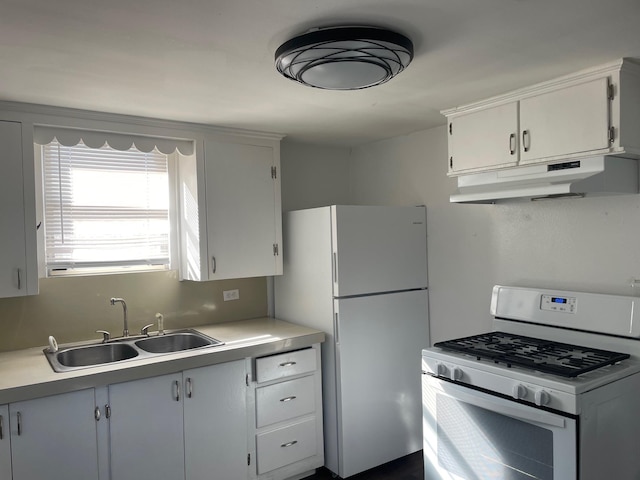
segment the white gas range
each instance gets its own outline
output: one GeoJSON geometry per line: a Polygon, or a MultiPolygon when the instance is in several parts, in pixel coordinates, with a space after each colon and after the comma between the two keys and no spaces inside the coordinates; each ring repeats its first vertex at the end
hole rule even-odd
{"type": "Polygon", "coordinates": [[[640,479],[640,448],[634,447],[640,430],[640,298],[575,292],[496,286],[493,290],[490,309],[494,319],[492,332],[438,343],[422,352],[423,387],[425,479],[548,479],[563,480],[640,479]]]}

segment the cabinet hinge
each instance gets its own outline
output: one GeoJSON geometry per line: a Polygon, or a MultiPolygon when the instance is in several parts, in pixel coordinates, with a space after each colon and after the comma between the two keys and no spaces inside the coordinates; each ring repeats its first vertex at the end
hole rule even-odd
{"type": "Polygon", "coordinates": [[[608,133],[608,137],[609,143],[614,143],[615,139],[615,127],[610,125],[608,133]]]}
{"type": "Polygon", "coordinates": [[[273,254],[274,256],[278,256],[279,254],[279,248],[278,244],[273,244],[273,254]]]}
{"type": "Polygon", "coordinates": [[[274,179],[278,178],[277,177],[277,168],[276,166],[272,166],[271,169],[271,177],[274,179]]]}
{"type": "Polygon", "coordinates": [[[247,458],[247,465],[248,465],[252,464],[250,462],[251,460],[250,453],[248,453],[247,458]]]}
{"type": "Polygon", "coordinates": [[[608,83],[607,88],[607,92],[608,98],[609,100],[613,100],[615,95],[614,89],[614,85],[612,83],[608,83]]]}

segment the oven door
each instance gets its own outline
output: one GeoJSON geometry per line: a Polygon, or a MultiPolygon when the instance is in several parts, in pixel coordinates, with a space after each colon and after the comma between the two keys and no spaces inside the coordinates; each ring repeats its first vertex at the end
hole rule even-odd
{"type": "Polygon", "coordinates": [[[446,381],[428,374],[423,374],[423,424],[425,480],[481,480],[490,479],[513,480],[575,480],[577,476],[577,443],[576,420],[446,381]]]}

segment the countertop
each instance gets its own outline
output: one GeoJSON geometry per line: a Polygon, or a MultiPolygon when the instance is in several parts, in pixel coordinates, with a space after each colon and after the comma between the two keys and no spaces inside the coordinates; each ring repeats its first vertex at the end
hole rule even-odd
{"type": "Polygon", "coordinates": [[[194,327],[199,332],[222,341],[224,345],[209,348],[186,351],[137,360],[136,359],[95,367],[83,368],[71,372],[55,373],[43,353],[45,346],[0,353],[0,404],[14,402],[88,388],[96,387],[154,376],[251,357],[267,355],[289,350],[307,347],[325,341],[325,334],[320,331],[272,318],[265,317],[254,319],[194,327]]]}

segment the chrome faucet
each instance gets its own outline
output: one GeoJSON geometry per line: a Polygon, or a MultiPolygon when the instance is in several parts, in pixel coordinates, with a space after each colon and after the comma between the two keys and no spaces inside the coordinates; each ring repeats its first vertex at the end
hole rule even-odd
{"type": "Polygon", "coordinates": [[[124,319],[124,324],[123,337],[128,337],[129,335],[128,323],[127,312],[127,307],[124,299],[122,298],[110,298],[110,303],[112,306],[116,304],[116,302],[122,303],[124,319]]]}

